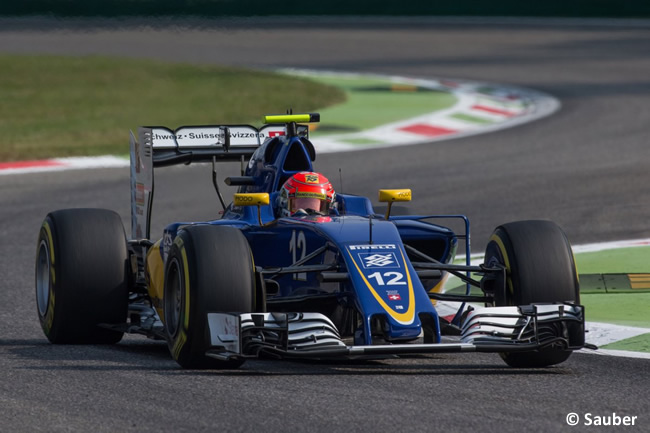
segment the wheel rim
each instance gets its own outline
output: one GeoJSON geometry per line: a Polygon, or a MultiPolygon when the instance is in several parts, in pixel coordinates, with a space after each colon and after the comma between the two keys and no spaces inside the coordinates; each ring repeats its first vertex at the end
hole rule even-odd
{"type": "Polygon", "coordinates": [[[49,302],[50,292],[51,287],[50,268],[51,267],[50,262],[49,249],[45,240],[42,240],[39,246],[36,279],[36,290],[38,311],[41,316],[45,316],[49,302]]]}
{"type": "Polygon", "coordinates": [[[168,272],[168,289],[166,294],[165,292],[165,321],[167,325],[168,333],[172,336],[176,335],[180,324],[182,303],[182,292],[183,290],[179,264],[175,258],[171,260],[168,272]]]}

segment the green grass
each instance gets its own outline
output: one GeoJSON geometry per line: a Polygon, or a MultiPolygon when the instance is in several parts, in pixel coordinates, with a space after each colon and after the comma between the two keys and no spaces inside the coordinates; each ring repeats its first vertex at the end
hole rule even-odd
{"type": "MultiPolygon", "coordinates": [[[[650,293],[605,293],[581,293],[581,303],[586,307],[586,321],[602,322],[628,326],[645,327],[650,328],[650,293]]],[[[576,262],[580,274],[648,273],[650,269],[650,247],[634,247],[628,248],[575,254],[576,262]]],[[[447,286],[454,293],[464,293],[464,285],[457,278],[451,277],[447,286]]],[[[480,290],[473,288],[473,294],[481,295],[480,290]]],[[[582,277],[581,286],[590,282],[582,277]]]]}
{"type": "Polygon", "coordinates": [[[33,159],[57,156],[123,154],[128,152],[128,131],[142,125],[161,125],[174,128],[186,124],[226,124],[249,123],[260,126],[263,114],[284,113],[290,107],[296,112],[318,110],[345,100],[345,93],[339,89],[297,77],[231,68],[164,63],[153,61],[89,56],[79,57],[0,55],[0,131],[0,161],[33,159]]]}
{"type": "Polygon", "coordinates": [[[609,323],[628,326],[641,327],[650,327],[650,295],[646,293],[629,293],[611,294],[581,294],[580,298],[581,302],[585,307],[585,316],[587,321],[609,323]]]}
{"type": "Polygon", "coordinates": [[[346,100],[344,105],[336,105],[320,110],[322,122],[315,130],[314,135],[315,139],[322,134],[353,132],[371,128],[447,108],[455,104],[457,100],[456,96],[449,92],[423,90],[417,91],[391,91],[392,82],[388,79],[318,75],[310,78],[316,82],[340,88],[345,92],[346,100]]]}
{"type": "MultiPolygon", "coordinates": [[[[643,246],[641,247],[635,247],[605,250],[601,251],[576,253],[575,256],[576,264],[579,274],[583,275],[594,274],[619,274],[650,273],[650,246],[643,246]]],[[[464,264],[464,255],[453,262],[457,264],[464,264]]],[[[461,285],[460,280],[453,279],[449,281],[454,285],[461,285]]]]}
{"type": "Polygon", "coordinates": [[[612,343],[602,346],[603,349],[621,350],[625,350],[639,352],[643,352],[650,353],[650,333],[646,333],[638,336],[623,340],[612,343]]]}
{"type": "Polygon", "coordinates": [[[600,251],[596,252],[580,253],[575,255],[577,268],[580,274],[596,274],[619,273],[650,273],[650,247],[637,247],[600,251]]]}
{"type": "MultiPolygon", "coordinates": [[[[600,322],[628,326],[650,328],[650,294],[646,293],[606,293],[580,294],[580,303],[585,306],[585,316],[587,321],[594,322],[600,322]]],[[[465,287],[456,282],[448,292],[455,294],[464,294],[465,287]]],[[[483,295],[479,289],[472,288],[472,295],[483,295]]]]}

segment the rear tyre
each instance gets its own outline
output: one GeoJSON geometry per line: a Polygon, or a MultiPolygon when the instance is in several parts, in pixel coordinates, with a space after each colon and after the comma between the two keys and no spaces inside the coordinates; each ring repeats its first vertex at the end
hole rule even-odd
{"type": "Polygon", "coordinates": [[[124,228],[119,215],[112,211],[101,209],[67,209],[53,212],[47,215],[40,230],[36,258],[36,292],[37,310],[42,328],[50,342],[60,344],[112,344],[120,341],[124,333],[99,327],[98,324],[123,324],[126,320],[128,304],[128,284],[127,263],[128,253],[124,228]]]}
{"type": "Polygon", "coordinates": [[[243,364],[244,359],[218,360],[205,355],[209,345],[208,313],[219,312],[248,313],[256,311],[256,282],[253,260],[249,245],[243,234],[237,229],[225,226],[199,225],[183,229],[176,238],[170,249],[165,268],[164,309],[164,319],[169,349],[174,359],[184,368],[199,369],[212,368],[216,369],[237,368],[243,364]]]}
{"type": "MultiPolygon", "coordinates": [[[[505,293],[495,292],[495,306],[515,306],[536,303],[545,303],[566,302],[579,303],[579,287],[578,276],[570,243],[561,228],[551,221],[532,220],[509,223],[496,228],[486,248],[485,261],[488,265],[497,263],[506,266],[505,293]]],[[[551,346],[536,351],[513,353],[501,353],[502,357],[507,364],[513,367],[543,367],[558,364],[569,358],[571,352],[563,347],[551,346]]]]}

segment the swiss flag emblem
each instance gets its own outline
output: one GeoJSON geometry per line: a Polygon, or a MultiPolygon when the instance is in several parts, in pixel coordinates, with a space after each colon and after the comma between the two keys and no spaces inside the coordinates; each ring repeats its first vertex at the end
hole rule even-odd
{"type": "Polygon", "coordinates": [[[285,132],[283,131],[269,131],[269,137],[284,136],[285,134],[285,132]]]}
{"type": "Polygon", "coordinates": [[[392,294],[388,296],[389,299],[393,301],[401,300],[401,298],[399,294],[392,294]]]}

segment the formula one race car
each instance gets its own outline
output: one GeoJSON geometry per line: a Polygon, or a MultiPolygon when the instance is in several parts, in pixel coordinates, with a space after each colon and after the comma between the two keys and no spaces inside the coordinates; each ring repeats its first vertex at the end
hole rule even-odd
{"type": "Polygon", "coordinates": [[[184,126],[173,131],[163,127],[139,127],[137,138],[131,133],[131,181],[132,239],[127,241],[121,219],[114,211],[99,209],[65,209],[48,214],[40,230],[36,261],[37,308],[44,333],[52,343],[117,343],[125,333],[137,333],[167,341],[172,357],[184,368],[233,368],[254,357],[323,359],[373,357],[450,352],[499,352],[507,364],[516,367],[543,367],[564,362],[573,351],[585,347],[584,310],[579,303],[578,278],[570,244],[560,227],[549,221],[519,221],[498,226],[486,246],[484,263],[473,267],[469,260],[469,222],[465,216],[391,216],[392,203],[411,200],[410,189],[379,190],[379,202],[386,202],[387,212],[378,214],[367,197],[335,193],[324,175],[312,171],[316,152],[308,137],[308,123],[320,120],[318,114],[266,116],[264,126],[184,126]],[[224,209],[223,218],[214,221],[169,223],[161,237],[151,241],[150,230],[155,168],[201,162],[213,163],[213,182],[224,209]],[[232,204],[225,206],[216,178],[217,162],[241,161],[241,175],[225,179],[226,184],[239,187],[232,204]],[[452,274],[467,284],[463,294],[446,293],[443,283],[452,274]],[[466,229],[460,234],[430,221],[457,217],[466,229]],[[440,316],[436,302],[459,305],[455,314],[440,316]],[[465,265],[453,264],[459,242],[465,243],[465,265]]]}

